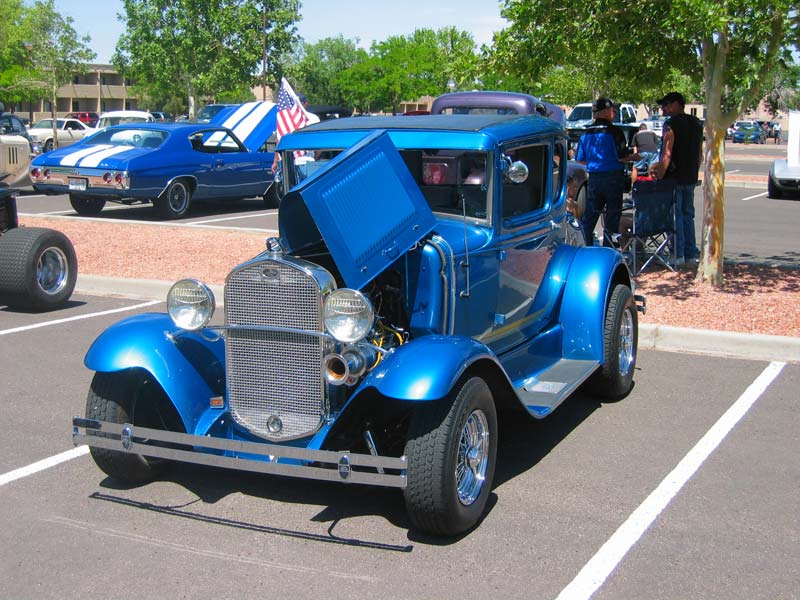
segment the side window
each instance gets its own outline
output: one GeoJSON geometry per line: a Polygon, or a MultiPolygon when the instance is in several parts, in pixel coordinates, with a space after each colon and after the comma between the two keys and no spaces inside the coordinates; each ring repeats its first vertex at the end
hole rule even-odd
{"type": "Polygon", "coordinates": [[[566,143],[562,141],[555,143],[552,167],[551,188],[551,201],[555,203],[558,198],[563,185],[563,181],[566,176],[566,164],[567,159],[566,148],[566,143]]]}
{"type": "Polygon", "coordinates": [[[517,217],[540,209],[544,206],[548,192],[547,179],[550,173],[549,158],[549,146],[544,144],[519,148],[506,153],[514,161],[521,161],[527,165],[529,174],[525,182],[516,184],[507,181],[503,182],[502,215],[504,219],[517,217]]]}

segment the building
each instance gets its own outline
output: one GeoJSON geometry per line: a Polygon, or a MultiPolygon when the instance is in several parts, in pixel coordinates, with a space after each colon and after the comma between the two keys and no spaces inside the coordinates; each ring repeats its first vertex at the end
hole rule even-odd
{"type": "MultiPolygon", "coordinates": [[[[70,83],[60,87],[57,92],[56,115],[62,117],[71,112],[84,111],[101,113],[114,110],[134,110],[138,108],[138,99],[132,91],[130,81],[122,77],[111,64],[89,64],[85,74],[75,75],[70,83]]],[[[14,112],[35,122],[43,118],[51,118],[51,99],[43,99],[32,103],[23,102],[14,104],[14,112]]]]}

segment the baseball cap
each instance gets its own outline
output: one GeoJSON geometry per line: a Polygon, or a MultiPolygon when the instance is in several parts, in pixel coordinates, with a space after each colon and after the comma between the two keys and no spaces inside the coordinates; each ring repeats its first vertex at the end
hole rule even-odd
{"type": "Polygon", "coordinates": [[[662,105],[674,102],[678,102],[681,106],[685,106],[685,98],[681,93],[673,91],[668,93],[662,98],[656,101],[658,105],[662,105]]]}
{"type": "Polygon", "coordinates": [[[611,108],[616,108],[618,105],[614,103],[611,99],[604,97],[600,97],[595,100],[592,108],[594,112],[599,112],[606,109],[611,108]]]}

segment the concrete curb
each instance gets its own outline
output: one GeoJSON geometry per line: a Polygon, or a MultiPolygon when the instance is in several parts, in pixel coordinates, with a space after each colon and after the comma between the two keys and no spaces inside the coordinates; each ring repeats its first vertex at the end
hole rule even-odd
{"type": "Polygon", "coordinates": [[[668,351],[674,351],[755,360],[778,361],[800,363],[800,338],[796,337],[781,336],[674,327],[665,325],[639,324],[639,347],[668,351]]]}
{"type": "MultiPolygon", "coordinates": [[[[800,338],[795,337],[749,334],[711,330],[683,328],[664,325],[639,324],[639,347],[665,351],[694,353],[752,360],[779,361],[800,363],[800,338]]],[[[160,280],[126,279],[79,274],[75,290],[79,293],[146,300],[164,300],[173,282],[160,280]]],[[[224,306],[224,285],[210,285],[218,306],[224,306]]]]}

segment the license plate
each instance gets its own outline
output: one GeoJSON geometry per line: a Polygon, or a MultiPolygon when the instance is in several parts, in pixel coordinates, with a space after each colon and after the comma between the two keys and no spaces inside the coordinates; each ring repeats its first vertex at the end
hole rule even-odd
{"type": "Polygon", "coordinates": [[[86,191],[87,187],[87,180],[81,179],[69,178],[68,182],[68,186],[70,191],[86,191]]]}

